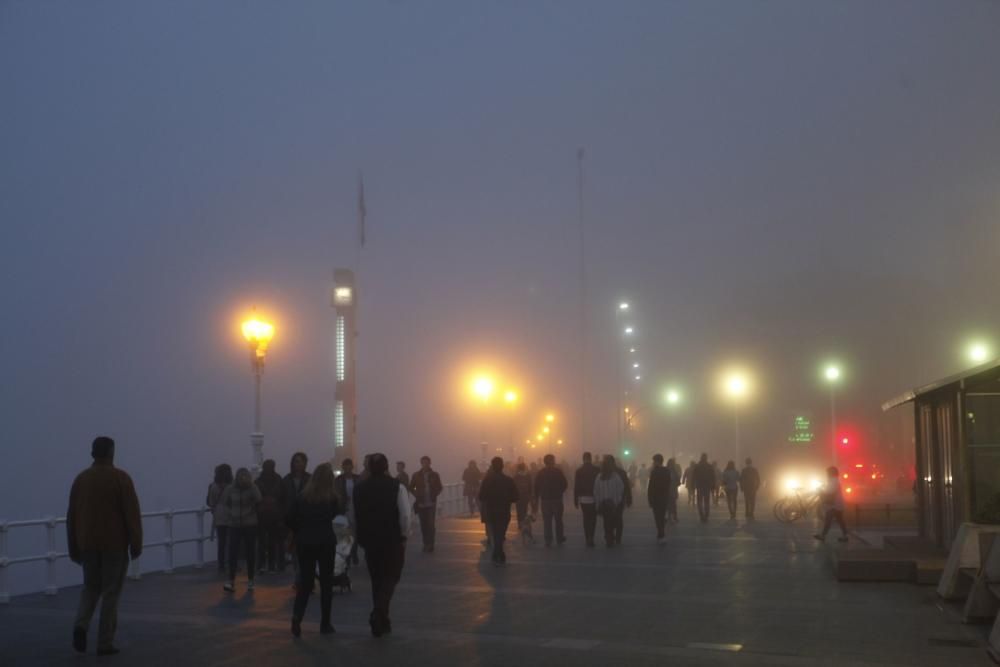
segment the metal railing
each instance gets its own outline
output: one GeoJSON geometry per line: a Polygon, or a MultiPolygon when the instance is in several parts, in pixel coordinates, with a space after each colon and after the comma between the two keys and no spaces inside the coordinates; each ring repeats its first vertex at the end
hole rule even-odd
{"type": "MultiPolygon", "coordinates": [[[[57,551],[57,527],[66,523],[66,517],[49,517],[43,519],[0,522],[0,604],[6,604],[10,602],[7,574],[10,567],[19,564],[44,561],[46,565],[45,586],[43,590],[46,595],[55,595],[58,591],[56,565],[59,560],[68,557],[68,552],[57,551]],[[45,553],[30,556],[8,557],[8,535],[12,529],[45,526],[47,549],[45,553]]],[[[195,568],[201,568],[204,564],[204,542],[212,538],[206,534],[204,518],[211,511],[207,507],[179,510],[167,510],[141,513],[142,519],[164,518],[164,539],[143,544],[143,555],[149,548],[164,547],[165,566],[162,571],[169,574],[174,571],[174,547],[181,544],[196,543],[195,568]],[[174,539],[174,517],[194,515],[196,519],[196,536],[174,539]]],[[[142,577],[141,556],[131,561],[129,575],[131,579],[137,580],[142,577]]]]}
{"type": "Polygon", "coordinates": [[[464,483],[445,484],[437,502],[437,512],[439,516],[446,517],[457,516],[465,512],[466,504],[464,493],[464,483]]]}

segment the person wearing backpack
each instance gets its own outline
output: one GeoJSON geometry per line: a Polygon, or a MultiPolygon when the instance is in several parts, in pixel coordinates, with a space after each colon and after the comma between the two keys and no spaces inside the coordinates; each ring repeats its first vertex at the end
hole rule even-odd
{"type": "Polygon", "coordinates": [[[625,484],[619,474],[614,458],[608,454],[602,462],[601,471],[594,483],[593,494],[598,513],[603,519],[606,547],[611,548],[617,543],[616,532],[618,521],[621,520],[625,496],[625,484]]]}

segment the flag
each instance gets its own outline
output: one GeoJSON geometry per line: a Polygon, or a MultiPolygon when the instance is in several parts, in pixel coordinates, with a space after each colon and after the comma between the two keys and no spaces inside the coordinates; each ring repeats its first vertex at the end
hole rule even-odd
{"type": "Polygon", "coordinates": [[[358,206],[359,236],[360,247],[364,247],[366,239],[365,221],[367,212],[365,202],[363,175],[359,174],[358,206]]]}

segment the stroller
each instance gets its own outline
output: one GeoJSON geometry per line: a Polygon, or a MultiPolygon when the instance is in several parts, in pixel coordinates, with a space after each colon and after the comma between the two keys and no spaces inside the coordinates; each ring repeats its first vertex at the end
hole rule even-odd
{"type": "Polygon", "coordinates": [[[341,593],[351,592],[351,582],[349,574],[351,552],[354,545],[354,538],[347,517],[342,515],[335,518],[333,522],[333,527],[337,540],[335,552],[333,585],[339,588],[341,593]]]}

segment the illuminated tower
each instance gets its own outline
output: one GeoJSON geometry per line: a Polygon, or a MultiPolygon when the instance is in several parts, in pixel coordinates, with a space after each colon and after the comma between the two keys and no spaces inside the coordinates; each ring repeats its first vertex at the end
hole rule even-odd
{"type": "Polygon", "coordinates": [[[335,388],[333,420],[333,461],[336,467],[346,458],[357,460],[357,408],[356,387],[357,295],[354,273],[346,269],[335,269],[331,304],[335,311],[335,323],[334,346],[335,388]]]}

